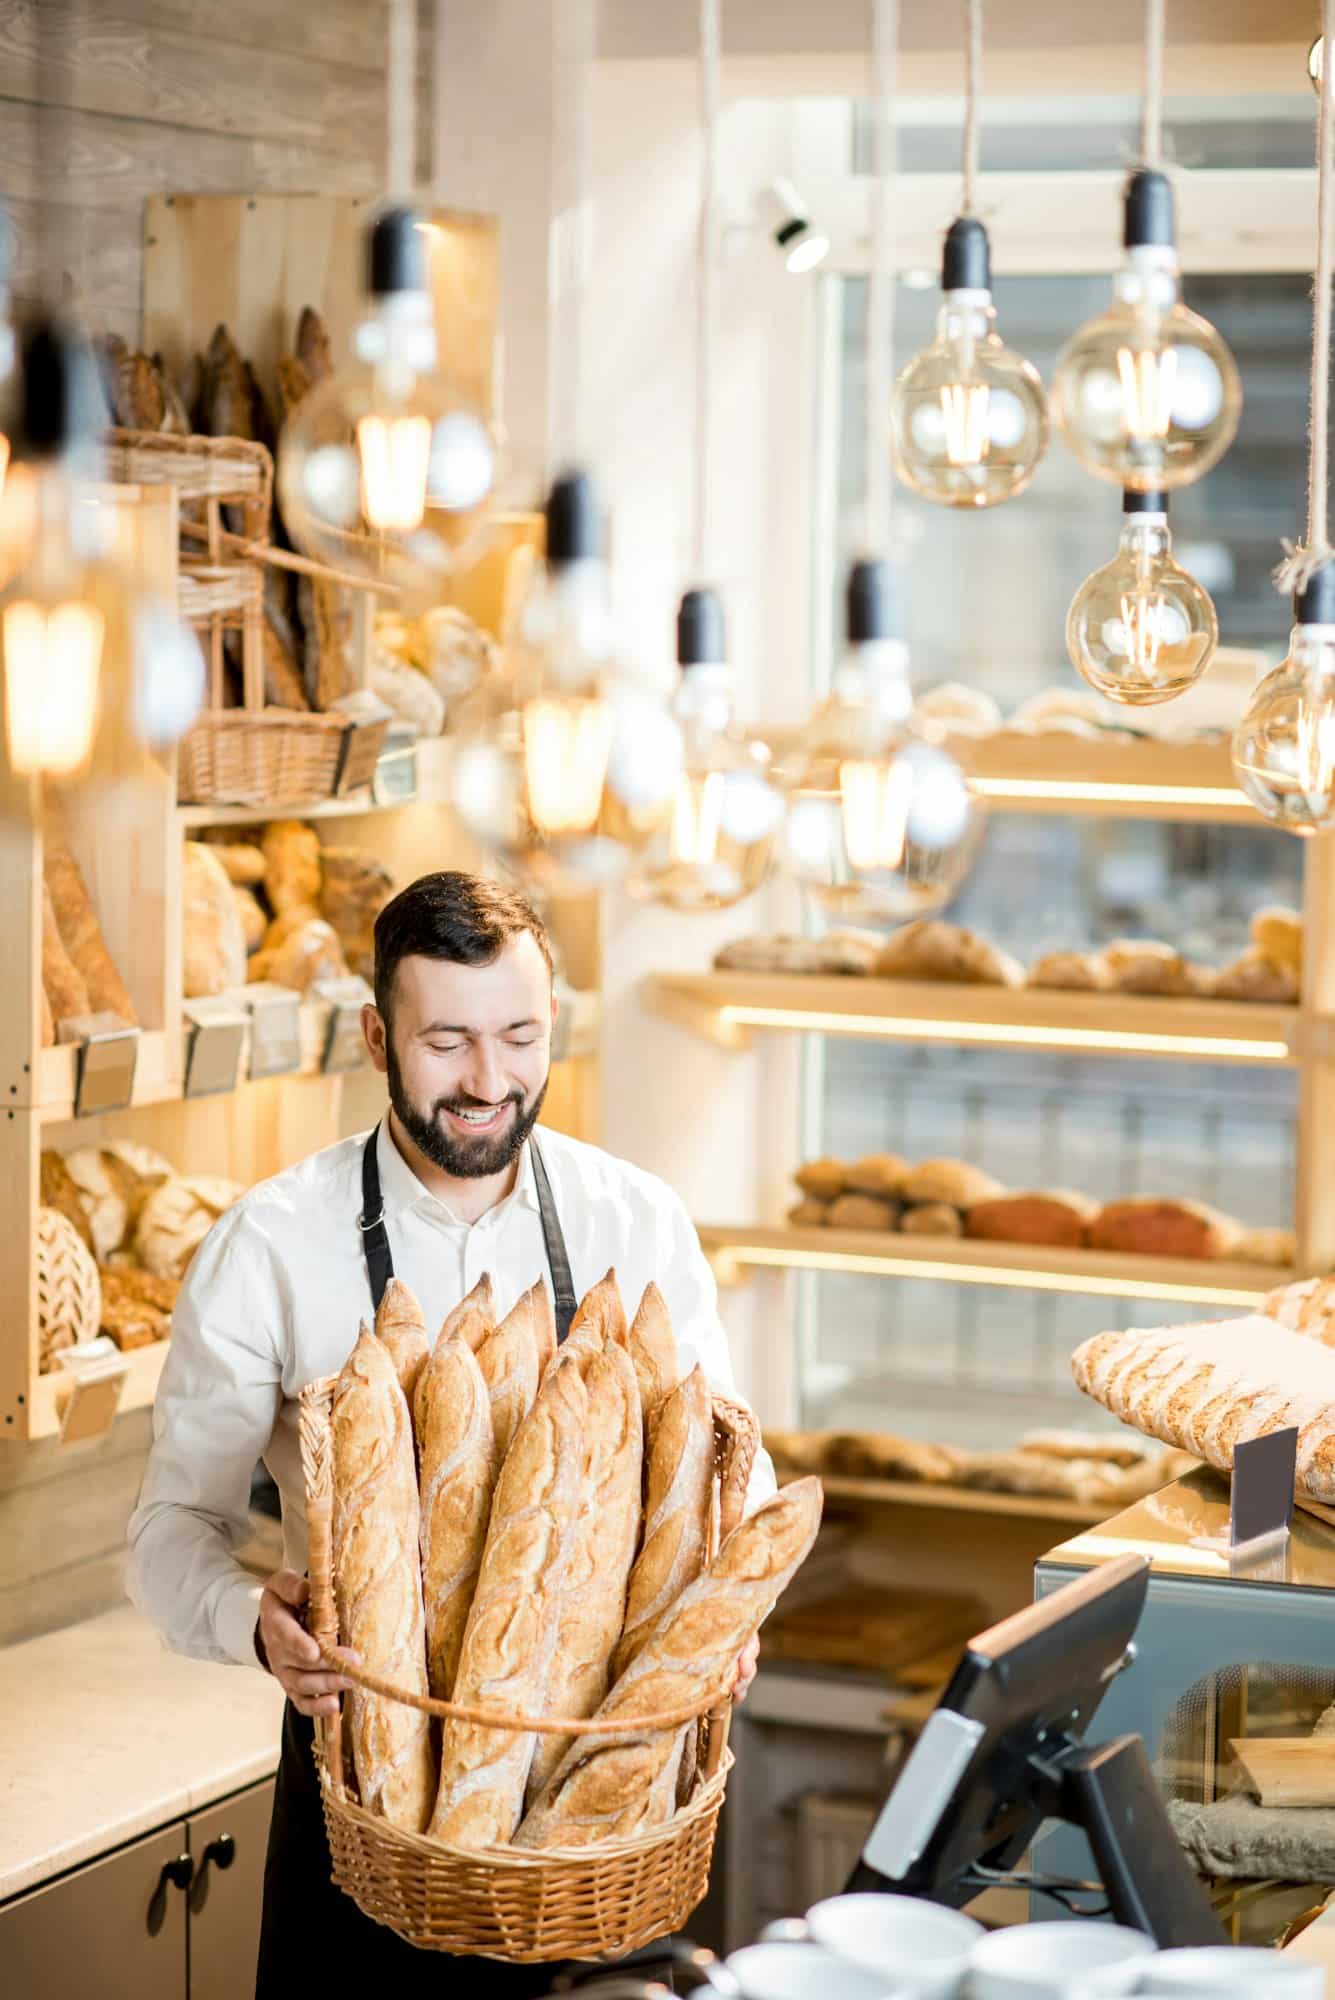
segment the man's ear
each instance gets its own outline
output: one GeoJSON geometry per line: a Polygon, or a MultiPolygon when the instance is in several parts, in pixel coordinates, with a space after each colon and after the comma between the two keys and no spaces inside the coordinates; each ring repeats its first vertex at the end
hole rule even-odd
{"type": "Polygon", "coordinates": [[[551,1025],[554,1030],[559,1011],[559,1002],[555,988],[553,986],[551,1005],[551,1025]]]}
{"type": "Polygon", "coordinates": [[[361,1024],[366,1045],[374,1068],[382,1074],[387,1072],[386,1041],[387,1033],[386,1024],[374,1004],[366,1003],[361,1010],[361,1024]]]}

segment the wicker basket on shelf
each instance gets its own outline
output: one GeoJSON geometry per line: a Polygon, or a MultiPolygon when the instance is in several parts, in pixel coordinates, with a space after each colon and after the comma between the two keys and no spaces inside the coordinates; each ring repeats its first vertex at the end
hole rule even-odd
{"type": "MultiPolygon", "coordinates": [[[[705,1737],[694,1794],[670,1821],[641,1835],[570,1849],[458,1848],[404,1830],[366,1811],[357,1800],[354,1775],[345,1766],[341,1716],[316,1723],[315,1753],[335,1881],[365,1913],[419,1948],[527,1963],[620,1956],[680,1929],[706,1893],[716,1830],[731,1759],[726,1746],[731,1704],[709,1689],[690,1710],[636,1720],[635,1729],[701,1724],[705,1737]]],[[[328,1663],[347,1679],[436,1716],[480,1720],[493,1728],[565,1734],[621,1732],[626,1722],[602,1725],[560,1717],[506,1717],[396,1690],[331,1656],[339,1641],[333,1579],[331,1406],[336,1377],[310,1384],[301,1394],[301,1446],[306,1486],[310,1576],[310,1627],[328,1663]]],[[[758,1437],[750,1412],[716,1395],[714,1402],[717,1489],[714,1547],[740,1520],[758,1437]]]]}

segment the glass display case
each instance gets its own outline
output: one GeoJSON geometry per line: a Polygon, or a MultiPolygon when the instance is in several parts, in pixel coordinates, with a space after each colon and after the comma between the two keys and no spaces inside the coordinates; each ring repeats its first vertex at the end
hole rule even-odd
{"type": "MultiPolygon", "coordinates": [[[[1152,1562],[1146,1607],[1135,1641],[1136,1659],[1108,1690],[1091,1733],[1099,1741],[1134,1731],[1146,1744],[1172,1820],[1235,1943],[1266,1944],[1281,1940],[1335,1893],[1335,1529],[1298,1511],[1286,1546],[1257,1558],[1228,1553],[1229,1486],[1219,1475],[1202,1469],[1105,1523],[1052,1548],[1036,1565],[1036,1594],[1041,1598],[1081,1572],[1131,1550],[1152,1562]]],[[[1035,1870],[1087,1877],[1094,1866],[1082,1834],[1052,1826],[1034,1844],[1035,1870]]]]}

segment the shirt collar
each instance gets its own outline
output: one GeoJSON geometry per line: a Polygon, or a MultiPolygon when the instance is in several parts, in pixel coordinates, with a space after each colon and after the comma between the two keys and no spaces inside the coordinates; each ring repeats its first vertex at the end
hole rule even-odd
{"type": "MultiPolygon", "coordinates": [[[[459,1222],[450,1207],[420,1181],[394,1143],[387,1118],[381,1121],[377,1137],[377,1157],[384,1214],[388,1218],[417,1207],[432,1206],[459,1222]]],[[[526,1143],[522,1149],[515,1187],[498,1207],[512,1201],[536,1211],[539,1205],[530,1144],[526,1143]]]]}

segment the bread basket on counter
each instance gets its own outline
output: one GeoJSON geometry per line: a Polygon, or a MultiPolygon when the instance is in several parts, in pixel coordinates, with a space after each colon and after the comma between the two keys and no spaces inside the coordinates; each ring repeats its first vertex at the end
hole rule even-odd
{"type": "MultiPolygon", "coordinates": [[[[732,1704],[716,1687],[677,1711],[636,1719],[636,1731],[700,1724],[702,1739],[694,1793],[669,1821],[637,1836],[570,1848],[458,1848],[402,1829],[362,1808],[344,1753],[343,1717],[316,1720],[315,1753],[335,1881],[365,1914],[419,1948],[523,1963],[619,1957],[680,1929],[706,1893],[716,1831],[731,1760],[727,1745],[732,1704]]],[[[301,1391],[300,1429],[309,1540],[309,1626],[329,1667],[357,1685],[437,1717],[481,1722],[489,1728],[562,1735],[625,1733],[626,1723],[555,1716],[508,1716],[403,1691],[332,1656],[340,1641],[333,1580],[331,1404],[337,1377],[327,1377],[301,1391]]],[[[716,1504],[713,1509],[709,1556],[741,1519],[759,1432],[749,1410],[715,1393],[713,1400],[716,1504]]]]}

